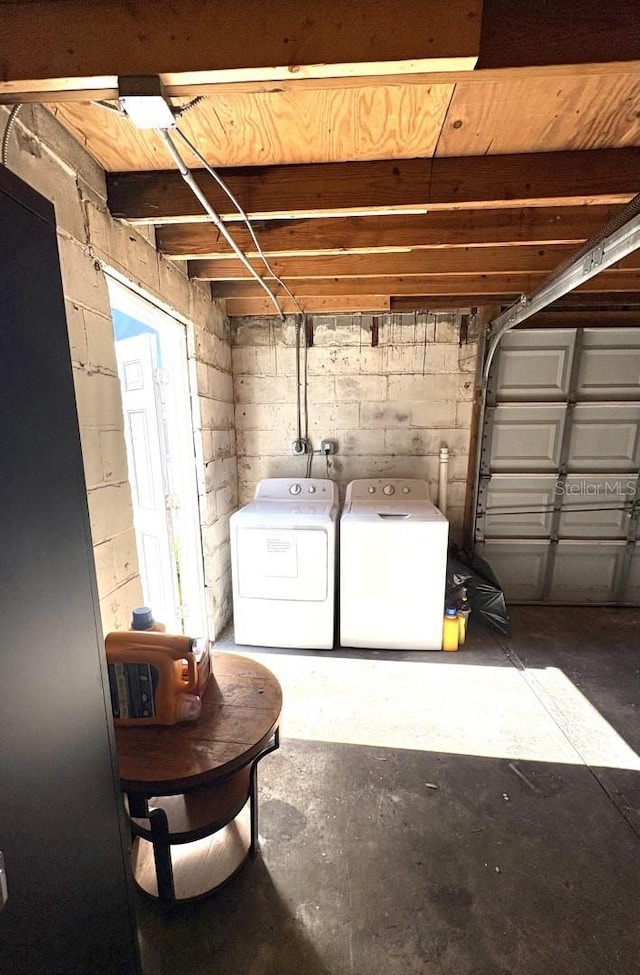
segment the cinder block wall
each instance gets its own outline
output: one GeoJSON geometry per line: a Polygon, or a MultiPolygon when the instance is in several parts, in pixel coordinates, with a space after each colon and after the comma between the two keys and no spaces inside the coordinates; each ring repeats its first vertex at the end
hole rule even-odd
{"type": "MultiPolygon", "coordinates": [[[[402,314],[376,316],[313,316],[313,346],[307,349],[309,435],[315,450],[324,436],[338,441],[338,454],[331,458],[331,474],[343,487],[353,478],[384,475],[426,478],[436,499],[439,448],[446,444],[451,451],[448,512],[454,538],[460,539],[465,499],[473,392],[477,353],[477,336],[472,318],[462,313],[402,314]],[[372,324],[378,324],[378,345],[372,347],[372,324]]],[[[304,476],[307,459],[291,456],[290,445],[296,434],[296,350],[295,319],[232,319],[233,363],[240,503],[249,501],[259,479],[271,476],[304,476]]],[[[326,474],[325,457],[314,457],[314,473],[326,474]]]]}
{"type": "MultiPolygon", "coordinates": [[[[103,261],[189,321],[188,344],[191,363],[196,456],[199,464],[199,488],[210,632],[215,636],[230,617],[228,527],[228,513],[236,504],[237,488],[229,332],[226,318],[205,287],[189,282],[182,268],[163,259],[156,252],[153,231],[114,222],[107,211],[104,172],[44,108],[23,106],[9,143],[8,167],[55,204],[61,265],[103,627],[104,631],[129,626],[131,607],[140,604],[142,597],[136,550],[120,395],[108,294],[104,275],[97,261],[103,261]]],[[[8,111],[0,107],[0,132],[4,127],[8,111]]]]}

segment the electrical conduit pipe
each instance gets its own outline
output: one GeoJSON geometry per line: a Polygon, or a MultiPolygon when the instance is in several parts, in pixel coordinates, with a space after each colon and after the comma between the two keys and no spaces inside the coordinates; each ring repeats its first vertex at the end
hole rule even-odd
{"type": "Polygon", "coordinates": [[[439,453],[439,468],[438,491],[438,507],[442,514],[446,516],[447,510],[448,464],[449,466],[449,450],[447,446],[441,446],[439,453]]]}

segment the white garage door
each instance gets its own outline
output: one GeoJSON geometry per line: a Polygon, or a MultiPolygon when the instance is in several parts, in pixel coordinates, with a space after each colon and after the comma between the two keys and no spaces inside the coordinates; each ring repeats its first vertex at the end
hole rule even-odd
{"type": "Polygon", "coordinates": [[[511,601],[640,605],[640,546],[635,543],[640,530],[640,329],[606,327],[573,329],[521,329],[505,334],[491,369],[482,447],[475,535],[477,551],[490,561],[511,601]]]}

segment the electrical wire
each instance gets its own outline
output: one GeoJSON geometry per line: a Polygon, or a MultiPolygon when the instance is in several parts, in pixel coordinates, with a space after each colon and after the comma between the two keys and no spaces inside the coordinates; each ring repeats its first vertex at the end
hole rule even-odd
{"type": "Polygon", "coordinates": [[[13,106],[9,114],[2,138],[1,153],[1,161],[3,166],[7,166],[8,156],[8,150],[9,140],[17,119],[18,114],[23,104],[20,103],[13,106]]]}
{"type": "Polygon", "coordinates": [[[124,118],[129,118],[119,104],[113,104],[109,102],[101,100],[95,100],[90,103],[93,105],[104,109],[108,111],[119,115],[124,118]]]}
{"type": "Polygon", "coordinates": [[[282,279],[276,274],[263,251],[250,220],[243,207],[222,178],[209,164],[205,158],[177,125],[175,131],[189,149],[196,157],[203,167],[216,182],[227,196],[234,206],[245,224],[258,254],[268,272],[297,306],[300,312],[304,315],[304,310],[300,302],[282,279]]]}
{"type": "Polygon", "coordinates": [[[199,104],[206,100],[204,95],[198,95],[193,98],[186,104],[177,108],[172,108],[172,111],[176,119],[180,118],[199,104]]]}
{"type": "MultiPolygon", "coordinates": [[[[549,505],[534,509],[518,508],[508,508],[488,507],[484,509],[484,513],[496,516],[549,514],[555,510],[554,506],[549,505]]],[[[572,506],[563,506],[559,509],[561,514],[576,513],[609,512],[624,512],[633,513],[633,506],[623,505],[601,506],[597,507],[590,505],[582,507],[576,505],[572,506]]]]}
{"type": "Polygon", "coordinates": [[[177,148],[170,137],[168,128],[154,130],[159,134],[176,165],[178,171],[216,227],[245,267],[265,291],[274,305],[280,318],[284,321],[284,314],[275,295],[253,267],[247,257],[233,239],[221,219],[208,200],[196,181],[191,171],[182,158],[177,148]]]}
{"type": "Polygon", "coordinates": [[[304,369],[303,388],[304,394],[303,398],[304,412],[304,437],[306,442],[309,443],[309,421],[308,398],[308,352],[307,327],[307,319],[305,315],[304,322],[305,327],[304,332],[304,369]]]}
{"type": "Polygon", "coordinates": [[[298,441],[302,441],[301,399],[300,384],[300,351],[301,317],[297,317],[296,321],[296,399],[297,436],[298,441]]]}

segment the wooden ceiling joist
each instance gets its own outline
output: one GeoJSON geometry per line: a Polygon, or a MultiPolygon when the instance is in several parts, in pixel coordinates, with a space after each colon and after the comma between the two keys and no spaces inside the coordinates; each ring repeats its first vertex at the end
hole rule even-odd
{"type": "Polygon", "coordinates": [[[637,2],[621,0],[604,14],[601,0],[582,0],[577,11],[575,0],[535,3],[526,0],[424,0],[420,3],[402,0],[382,4],[375,0],[352,0],[346,5],[327,0],[272,0],[247,0],[241,5],[183,0],[178,6],[170,0],[104,0],[92,3],[81,0],[52,3],[48,0],[0,0],[0,25],[0,102],[85,100],[117,97],[117,75],[159,73],[172,97],[224,91],[267,91],[275,85],[327,86],[345,78],[346,83],[367,85],[371,78],[387,77],[393,83],[435,71],[434,84],[453,70],[460,74],[478,65],[477,77],[501,71],[637,61],[637,2]]]}
{"type": "MultiPolygon", "coordinates": [[[[297,302],[285,296],[278,301],[284,314],[298,314],[302,311],[309,314],[319,314],[373,312],[390,311],[391,299],[386,295],[361,295],[353,297],[345,296],[310,295],[300,298],[297,302]]],[[[268,297],[252,297],[250,298],[229,299],[225,304],[228,317],[241,316],[274,316],[274,306],[268,297]]]]}
{"type": "Polygon", "coordinates": [[[270,82],[300,74],[338,77],[351,74],[375,75],[432,70],[471,70],[478,61],[482,0],[423,0],[419,3],[402,0],[382,4],[375,0],[354,0],[342,5],[329,0],[269,0],[245,0],[241,3],[203,3],[199,0],[126,0],[102,0],[92,3],[81,0],[52,3],[47,0],[11,0],[9,13],[0,19],[0,48],[4,83],[26,81],[23,92],[34,88],[44,93],[56,89],[71,92],[114,81],[120,75],[163,75],[169,84],[210,83],[238,80],[258,80],[270,82]]]}
{"type": "MultiPolygon", "coordinates": [[[[491,246],[578,244],[591,237],[610,219],[616,207],[582,205],[574,207],[502,209],[494,211],[434,212],[428,214],[371,216],[259,222],[255,228],[264,252],[269,256],[324,255],[357,252],[383,252],[397,247],[453,248],[491,246]]],[[[226,260],[229,256],[229,246],[215,228],[206,224],[162,224],[156,234],[158,248],[166,257],[176,260],[208,258],[226,260]]],[[[232,234],[241,249],[251,257],[257,256],[248,230],[240,224],[234,224],[232,234]]]]}
{"type": "MultiPolygon", "coordinates": [[[[417,311],[497,306],[508,303],[517,295],[492,294],[488,293],[482,295],[457,293],[452,295],[423,296],[419,295],[385,296],[358,296],[354,298],[330,296],[302,296],[299,300],[304,311],[311,314],[386,311],[417,311]]],[[[637,306],[637,293],[614,292],[609,294],[601,292],[572,292],[562,299],[563,305],[574,310],[576,317],[568,327],[582,324],[600,325],[612,315],[623,314],[624,318],[617,319],[617,324],[636,325],[640,323],[640,310],[637,306]],[[603,309],[599,316],[588,318],[593,307],[602,304],[603,309]]],[[[226,307],[228,316],[273,316],[273,305],[267,297],[227,298],[226,307]]],[[[300,313],[300,308],[287,297],[280,301],[286,314],[300,313]]]]}
{"type": "MultiPolygon", "coordinates": [[[[640,148],[632,147],[619,149],[456,158],[396,160],[226,169],[221,174],[250,217],[260,219],[341,215],[372,212],[389,213],[416,210],[496,209],[523,206],[560,206],[596,203],[612,205],[626,202],[639,190],[640,148]]],[[[204,221],[207,215],[176,171],[107,174],[109,209],[113,215],[137,224],[204,221]]],[[[215,210],[227,220],[239,219],[225,195],[205,171],[194,174],[215,210]]]]}
{"type": "MultiPolygon", "coordinates": [[[[373,278],[300,279],[296,279],[291,289],[297,298],[305,295],[348,296],[379,294],[394,296],[406,295],[451,296],[458,294],[483,296],[489,294],[515,297],[532,291],[546,279],[548,272],[495,273],[488,274],[475,273],[414,276],[384,276],[373,278]]],[[[581,285],[578,290],[586,292],[632,292],[640,289],[640,270],[636,268],[627,268],[606,271],[581,285]]],[[[212,282],[212,292],[216,298],[250,298],[261,295],[261,288],[256,282],[244,281],[212,282]]],[[[280,286],[273,286],[275,295],[284,295],[280,286]]]]}
{"type": "MultiPolygon", "coordinates": [[[[274,258],[269,263],[275,275],[270,275],[260,259],[251,262],[257,272],[267,281],[276,276],[288,280],[295,289],[295,281],[300,278],[324,280],[342,277],[358,277],[366,279],[383,276],[440,275],[467,273],[489,274],[493,273],[538,272],[550,273],[576,250],[575,246],[528,246],[488,248],[429,249],[378,254],[274,258]]],[[[189,276],[199,280],[223,281],[252,280],[252,275],[239,259],[203,260],[189,262],[189,276]]],[[[625,266],[638,267],[640,259],[631,257],[625,266]]]]}

